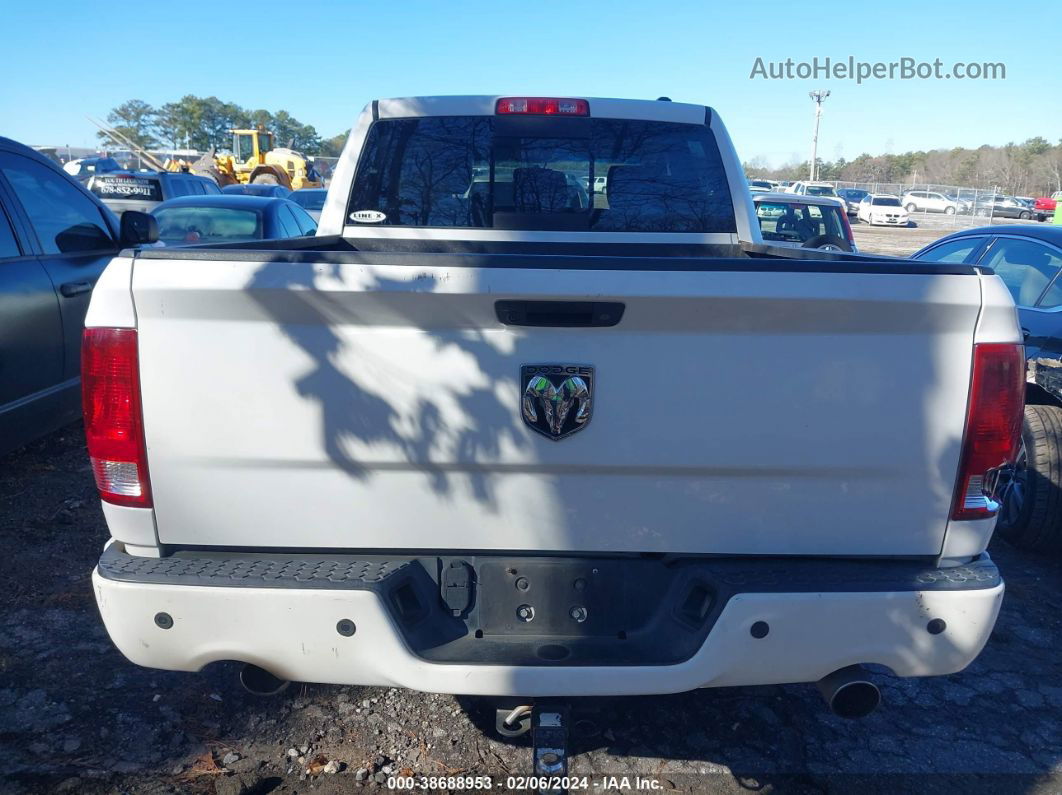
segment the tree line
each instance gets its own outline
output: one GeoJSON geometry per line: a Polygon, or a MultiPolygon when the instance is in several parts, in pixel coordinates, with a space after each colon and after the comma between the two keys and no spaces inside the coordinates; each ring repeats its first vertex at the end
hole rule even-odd
{"type": "MultiPolygon", "coordinates": [[[[338,156],[346,137],[346,133],[323,140],[312,125],[301,123],[285,110],[271,112],[263,109],[251,110],[216,98],[187,95],[178,100],[157,107],[138,99],[131,99],[112,109],[107,116],[108,123],[124,136],[145,149],[162,147],[183,148],[207,151],[213,148],[228,148],[231,142],[230,130],[237,128],[259,128],[273,132],[277,146],[290,146],[308,155],[338,156]]],[[[112,143],[108,135],[101,131],[97,136],[108,144],[112,143]]]]}
{"type": "MultiPolygon", "coordinates": [[[[834,161],[818,160],[818,178],[824,180],[881,183],[897,183],[905,185],[949,185],[979,188],[998,188],[1001,192],[1013,195],[1038,197],[1062,190],[1062,139],[1053,144],[1038,135],[1019,144],[1011,143],[1001,146],[984,145],[974,149],[957,147],[949,150],[912,151],[897,155],[890,154],[872,155],[865,153],[850,161],[840,158],[834,161]]],[[[764,160],[756,158],[744,164],[746,175],[787,181],[807,179],[809,172],[809,162],[789,164],[775,169],[767,168],[764,160]]]]}

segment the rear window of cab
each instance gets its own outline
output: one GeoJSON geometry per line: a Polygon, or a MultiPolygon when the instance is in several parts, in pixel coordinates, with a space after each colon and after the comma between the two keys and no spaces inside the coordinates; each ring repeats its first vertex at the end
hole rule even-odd
{"type": "Polygon", "coordinates": [[[613,119],[516,119],[479,116],[447,116],[376,121],[370,129],[361,155],[347,211],[347,223],[395,226],[618,232],[722,233],[735,232],[734,212],[720,154],[712,132],[704,125],[613,119]]]}

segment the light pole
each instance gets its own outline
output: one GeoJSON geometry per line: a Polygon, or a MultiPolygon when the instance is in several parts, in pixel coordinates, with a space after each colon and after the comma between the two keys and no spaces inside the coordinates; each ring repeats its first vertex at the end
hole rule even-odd
{"type": "Polygon", "coordinates": [[[817,143],[820,121],[822,113],[822,101],[830,95],[830,90],[819,90],[809,92],[809,97],[816,103],[814,128],[812,144],[809,181],[815,181],[817,168],[817,143]]]}

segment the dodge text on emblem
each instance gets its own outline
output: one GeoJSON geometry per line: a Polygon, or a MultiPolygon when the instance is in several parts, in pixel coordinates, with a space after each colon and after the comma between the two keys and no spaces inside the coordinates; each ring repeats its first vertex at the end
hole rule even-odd
{"type": "Polygon", "coordinates": [[[564,364],[538,364],[521,366],[522,415],[526,423],[535,430],[553,440],[560,440],[584,428],[591,418],[592,398],[594,383],[594,370],[593,366],[564,364]]]}

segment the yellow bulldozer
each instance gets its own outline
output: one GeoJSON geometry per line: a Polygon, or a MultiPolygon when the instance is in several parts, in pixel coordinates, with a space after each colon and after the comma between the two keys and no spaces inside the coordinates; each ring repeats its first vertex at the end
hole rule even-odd
{"type": "Polygon", "coordinates": [[[204,155],[188,167],[194,173],[213,177],[220,186],[238,183],[277,184],[293,190],[321,187],[322,183],[312,164],[302,155],[293,149],[274,146],[272,133],[261,130],[247,129],[232,130],[232,153],[218,153],[214,151],[204,155]]]}

